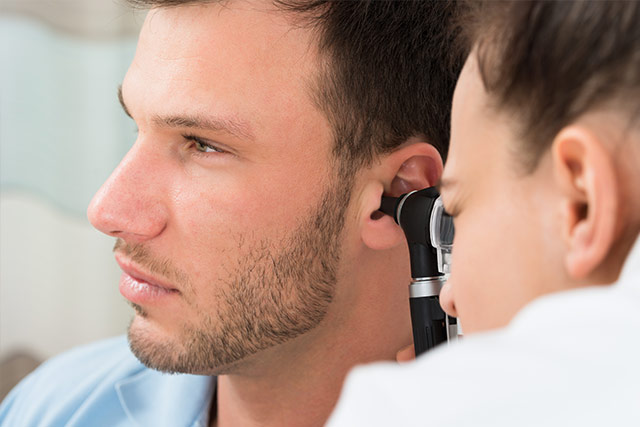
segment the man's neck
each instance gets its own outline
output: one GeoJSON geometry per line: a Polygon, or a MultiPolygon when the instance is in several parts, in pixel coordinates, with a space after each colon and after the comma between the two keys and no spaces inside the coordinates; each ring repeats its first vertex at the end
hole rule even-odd
{"type": "MultiPolygon", "coordinates": [[[[218,427],[253,426],[322,426],[328,418],[339,397],[344,379],[353,366],[374,361],[395,360],[396,352],[411,342],[408,297],[404,291],[403,280],[383,270],[368,272],[357,278],[359,283],[364,283],[368,286],[345,286],[340,288],[324,321],[314,329],[290,341],[255,355],[233,374],[218,376],[217,401],[217,414],[211,417],[213,425],[218,427]],[[374,286],[378,282],[385,286],[374,286]]],[[[379,265],[386,264],[379,259],[379,265]]]]}
{"type": "Polygon", "coordinates": [[[312,374],[308,375],[296,374],[297,379],[293,375],[271,381],[265,377],[260,379],[242,377],[231,375],[218,377],[217,412],[214,425],[218,427],[251,426],[319,426],[323,425],[335,404],[339,395],[342,382],[347,370],[341,373],[333,372],[321,379],[312,374]]]}
{"type": "Polygon", "coordinates": [[[218,377],[217,396],[217,412],[214,425],[221,427],[248,426],[319,426],[323,425],[337,401],[344,378],[353,365],[371,360],[380,360],[384,356],[366,356],[353,351],[348,352],[346,345],[335,344],[321,352],[316,349],[304,353],[286,352],[290,354],[297,354],[295,359],[285,360],[286,356],[280,358],[279,363],[270,363],[250,370],[261,374],[245,375],[223,375],[218,377]]]}

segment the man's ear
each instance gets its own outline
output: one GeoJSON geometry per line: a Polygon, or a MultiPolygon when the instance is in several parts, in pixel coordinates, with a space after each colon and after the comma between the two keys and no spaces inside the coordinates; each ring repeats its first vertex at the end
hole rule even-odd
{"type": "Polygon", "coordinates": [[[560,185],[563,207],[562,228],[566,245],[565,266],[570,277],[577,280],[585,278],[597,269],[607,257],[616,237],[616,225],[619,213],[619,185],[616,178],[614,158],[607,145],[586,127],[572,125],[562,130],[553,141],[552,150],[554,174],[560,185]]]}
{"type": "Polygon", "coordinates": [[[376,250],[384,250],[404,242],[404,234],[393,218],[378,211],[383,194],[396,197],[408,192],[425,188],[436,185],[442,175],[443,167],[442,158],[437,150],[432,145],[414,138],[383,158],[372,169],[372,181],[365,187],[361,215],[361,234],[363,242],[370,248],[376,250]]]}

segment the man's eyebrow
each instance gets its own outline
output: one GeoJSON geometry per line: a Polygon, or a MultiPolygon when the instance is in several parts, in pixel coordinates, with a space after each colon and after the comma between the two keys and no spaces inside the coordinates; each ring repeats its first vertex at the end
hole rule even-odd
{"type": "Polygon", "coordinates": [[[249,140],[253,141],[255,139],[251,130],[247,123],[242,122],[231,119],[210,117],[197,115],[169,116],[157,116],[153,118],[154,123],[159,126],[179,128],[189,128],[205,130],[210,130],[218,132],[224,132],[241,139],[249,140]]]}
{"type": "MultiPolygon", "coordinates": [[[[187,115],[165,116],[157,115],[153,117],[153,122],[158,126],[178,128],[189,128],[205,130],[210,130],[218,132],[224,132],[241,139],[255,140],[254,135],[248,123],[232,119],[210,117],[198,115],[187,115]]],[[[118,98],[125,113],[132,118],[124,100],[122,93],[122,86],[118,86],[118,98]]]]}

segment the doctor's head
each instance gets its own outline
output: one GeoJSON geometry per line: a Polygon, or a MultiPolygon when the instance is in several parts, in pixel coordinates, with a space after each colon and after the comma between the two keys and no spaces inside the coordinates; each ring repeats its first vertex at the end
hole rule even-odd
{"type": "Polygon", "coordinates": [[[473,4],[465,22],[470,52],[457,85],[453,104],[451,146],[441,188],[446,209],[455,216],[456,238],[454,246],[451,279],[442,294],[442,304],[450,313],[459,316],[466,333],[503,326],[528,302],[543,294],[584,286],[610,284],[616,280],[625,258],[640,229],[640,29],[640,2],[555,2],[537,1],[527,2],[473,4]]]}
{"type": "Polygon", "coordinates": [[[322,340],[344,339],[368,322],[387,322],[370,340],[389,340],[389,357],[410,337],[406,291],[408,261],[401,234],[387,218],[374,217],[382,193],[434,185],[442,172],[442,154],[447,148],[450,104],[456,76],[445,64],[449,44],[444,32],[452,5],[442,2],[344,2],[151,0],[132,2],[151,6],[141,32],[136,54],[118,93],[125,112],[137,123],[138,136],[132,148],[94,198],[88,212],[93,226],[117,239],[116,257],[125,273],[119,288],[138,311],[128,331],[133,352],[147,365],[162,370],[212,374],[238,371],[261,362],[282,360],[322,340]]]}

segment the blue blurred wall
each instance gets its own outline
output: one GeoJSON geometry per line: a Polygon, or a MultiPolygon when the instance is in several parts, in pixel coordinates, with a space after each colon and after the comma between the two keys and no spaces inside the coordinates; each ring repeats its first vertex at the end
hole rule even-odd
{"type": "Polygon", "coordinates": [[[73,346],[108,336],[124,333],[131,314],[118,289],[119,271],[111,253],[113,240],[93,230],[86,218],[86,208],[92,196],[133,143],[135,126],[122,112],[117,100],[116,91],[134,54],[136,38],[143,16],[112,0],[66,0],[62,1],[30,0],[0,0],[0,358],[18,350],[26,350],[40,358],[49,357],[73,346]]]}

